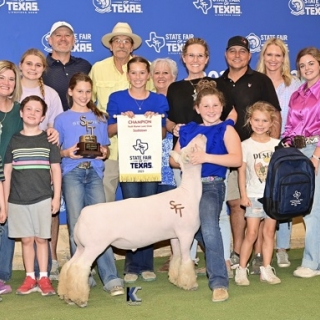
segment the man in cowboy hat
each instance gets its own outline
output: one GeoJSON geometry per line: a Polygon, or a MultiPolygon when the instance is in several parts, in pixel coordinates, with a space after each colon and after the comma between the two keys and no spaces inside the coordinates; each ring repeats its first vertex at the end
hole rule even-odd
{"type": "MultiPolygon", "coordinates": [[[[127,62],[132,58],[131,53],[141,45],[142,39],[137,35],[133,33],[129,24],[124,22],[118,22],[114,27],[111,33],[105,34],[102,38],[103,45],[112,51],[112,56],[101,61],[96,62],[92,67],[90,74],[89,74],[93,82],[93,88],[92,97],[93,101],[97,101],[97,107],[102,111],[106,111],[108,100],[111,93],[129,88],[129,83],[126,76],[127,70],[127,62]]],[[[105,162],[104,180],[103,181],[106,198],[106,202],[110,202],[115,200],[116,188],[117,190],[119,179],[119,173],[117,155],[117,136],[115,136],[110,139],[111,144],[110,149],[110,157],[105,162]]],[[[147,89],[152,90],[153,86],[152,81],[149,80],[147,84],[147,89]]]]}

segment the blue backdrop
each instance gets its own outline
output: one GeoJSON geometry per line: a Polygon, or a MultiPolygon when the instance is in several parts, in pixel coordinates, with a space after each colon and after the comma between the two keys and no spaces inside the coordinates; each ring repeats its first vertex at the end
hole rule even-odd
{"type": "Polygon", "coordinates": [[[52,24],[57,21],[62,20],[69,22],[74,28],[77,41],[73,55],[83,57],[92,63],[110,56],[110,51],[102,45],[101,38],[104,34],[109,33],[117,22],[129,22],[134,32],[141,36],[144,44],[134,53],[143,56],[150,61],[158,57],[170,57],[178,62],[180,79],[186,75],[180,56],[182,44],[189,38],[194,36],[206,39],[210,47],[210,60],[206,72],[209,76],[215,77],[226,68],[224,53],[228,38],[234,35],[242,35],[249,38],[251,45],[252,59],[251,66],[255,68],[260,50],[265,40],[272,36],[280,37],[289,45],[292,69],[295,69],[294,62],[297,52],[303,47],[312,45],[320,48],[320,5],[318,0],[188,0],[53,0],[0,0],[0,19],[1,23],[0,42],[1,46],[0,59],[7,59],[18,62],[23,52],[30,47],[35,47],[41,49],[45,52],[50,52],[50,47],[47,41],[48,33],[52,24]]]}
{"type": "Polygon", "coordinates": [[[246,36],[250,41],[252,56],[251,67],[255,68],[262,45],[270,37],[278,37],[285,41],[289,48],[292,68],[295,73],[295,57],[298,51],[304,47],[311,46],[320,47],[320,7],[319,0],[159,0],[52,0],[0,0],[0,60],[5,59],[18,63],[23,52],[32,47],[39,48],[46,54],[51,50],[47,40],[49,31],[53,23],[57,21],[68,21],[75,29],[76,42],[73,55],[83,57],[92,63],[110,56],[110,51],[102,45],[101,39],[104,34],[111,32],[114,25],[118,22],[128,22],[136,34],[140,35],[143,40],[142,46],[133,53],[146,57],[150,61],[160,57],[169,57],[177,61],[179,69],[178,79],[185,77],[186,73],[180,57],[182,45],[190,37],[202,37],[208,42],[210,49],[210,60],[206,70],[207,76],[218,77],[226,67],[224,56],[227,40],[234,35],[246,36]]]}

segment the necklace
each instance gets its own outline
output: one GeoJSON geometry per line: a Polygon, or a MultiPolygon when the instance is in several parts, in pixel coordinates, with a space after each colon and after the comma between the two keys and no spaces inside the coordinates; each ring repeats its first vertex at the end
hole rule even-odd
{"type": "Polygon", "coordinates": [[[142,106],[145,100],[144,98],[140,104],[139,104],[137,100],[135,98],[134,100],[137,105],[139,110],[142,110],[142,106]]]}
{"type": "Polygon", "coordinates": [[[196,100],[197,96],[196,87],[192,82],[191,80],[188,80],[191,85],[193,88],[193,92],[192,96],[194,101],[196,100]]]}

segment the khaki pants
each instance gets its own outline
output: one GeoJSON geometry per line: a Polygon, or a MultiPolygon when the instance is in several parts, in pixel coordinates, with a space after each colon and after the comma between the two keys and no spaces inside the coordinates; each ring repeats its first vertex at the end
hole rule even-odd
{"type": "Polygon", "coordinates": [[[119,178],[119,164],[117,160],[106,160],[105,163],[105,168],[103,180],[104,189],[106,200],[106,202],[111,202],[115,201],[117,186],[118,188],[119,178]]]}

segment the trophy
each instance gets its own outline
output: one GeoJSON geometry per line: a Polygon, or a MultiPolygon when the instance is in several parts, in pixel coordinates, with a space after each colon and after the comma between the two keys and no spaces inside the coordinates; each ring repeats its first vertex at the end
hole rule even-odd
{"type": "Polygon", "coordinates": [[[81,116],[80,119],[80,125],[85,126],[86,128],[86,133],[90,132],[90,134],[88,134],[80,136],[78,145],[76,146],[80,149],[75,153],[82,156],[85,158],[95,158],[103,155],[100,151],[100,143],[97,143],[97,138],[93,133],[95,127],[90,125],[94,122],[92,120],[88,121],[87,121],[85,116],[81,116]]]}

